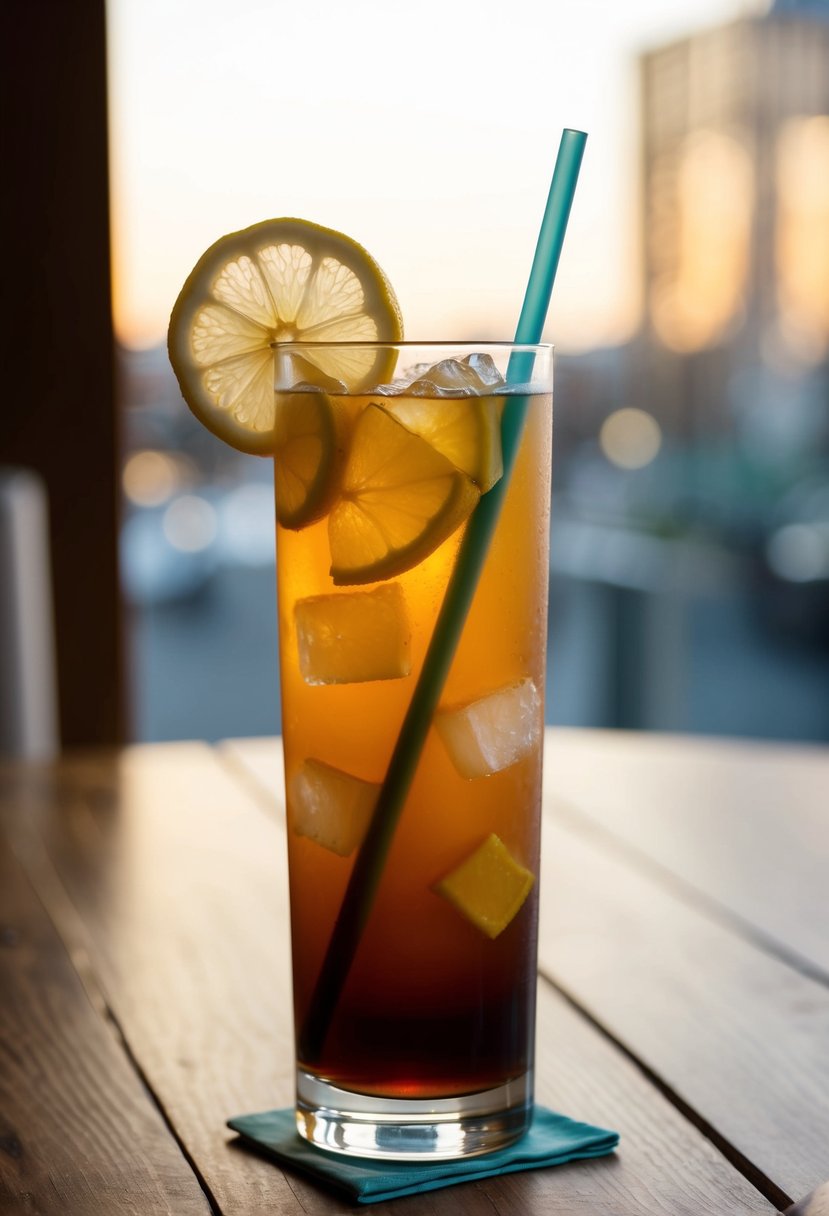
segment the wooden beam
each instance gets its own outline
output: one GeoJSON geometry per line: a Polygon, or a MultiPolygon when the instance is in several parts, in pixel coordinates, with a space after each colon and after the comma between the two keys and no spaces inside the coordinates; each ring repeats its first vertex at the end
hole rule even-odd
{"type": "Polygon", "coordinates": [[[7,341],[0,460],[38,470],[47,485],[49,504],[62,743],[69,745],[120,741],[124,735],[124,695],[117,551],[118,525],[118,454],[110,287],[105,0],[68,4],[55,0],[13,0],[4,7],[3,78],[6,151],[4,275],[7,299],[7,341]]]}

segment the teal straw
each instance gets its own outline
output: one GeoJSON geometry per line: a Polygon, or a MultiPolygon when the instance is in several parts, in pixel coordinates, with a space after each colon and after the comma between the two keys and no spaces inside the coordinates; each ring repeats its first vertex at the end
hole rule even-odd
{"type": "Polygon", "coordinates": [[[566,128],[562,136],[526,291],[515,335],[515,344],[536,344],[540,342],[552,292],[587,137],[586,133],[566,128]]]}
{"type": "MultiPolygon", "coordinates": [[[[300,1062],[313,1064],[321,1052],[375,898],[387,855],[471,604],[498,519],[526,417],[528,398],[517,396],[509,401],[502,420],[503,477],[481,498],[468,523],[415,690],[399,734],[368,830],[358,852],[299,1037],[300,1062]]],[[[583,154],[587,134],[568,129],[563,132],[515,338],[518,344],[537,344],[541,338],[583,154]]],[[[507,372],[507,383],[519,384],[528,380],[526,359],[533,360],[532,352],[513,352],[507,372]]]]}

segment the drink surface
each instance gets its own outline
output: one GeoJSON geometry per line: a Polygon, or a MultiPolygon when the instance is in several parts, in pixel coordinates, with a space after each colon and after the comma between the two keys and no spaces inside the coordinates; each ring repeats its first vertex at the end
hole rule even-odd
{"type": "MultiPolygon", "coordinates": [[[[515,736],[514,760],[484,776],[461,772],[465,713],[460,714],[461,743],[432,727],[385,866],[376,900],[319,1058],[297,1064],[343,1088],[400,1098],[446,1097],[488,1089],[525,1073],[531,1064],[537,924],[537,880],[519,907],[491,932],[447,895],[441,883],[495,836],[515,871],[537,877],[548,570],[549,468],[552,417],[550,395],[530,396],[526,422],[497,528],[441,701],[441,711],[492,705],[502,727],[515,736]]],[[[319,810],[320,791],[347,806],[354,826],[383,777],[417,679],[464,528],[458,529],[416,566],[374,585],[336,586],[330,574],[331,552],[324,518],[298,531],[277,527],[281,684],[287,791],[295,1021],[301,1027],[356,854],[354,830],[326,834],[308,827],[308,809],[319,810]],[[344,660],[331,653],[343,621],[348,621],[353,643],[344,660]]],[[[332,398],[352,421],[378,397],[332,398]]],[[[498,402],[505,411],[516,406],[507,395],[498,402]]]]}

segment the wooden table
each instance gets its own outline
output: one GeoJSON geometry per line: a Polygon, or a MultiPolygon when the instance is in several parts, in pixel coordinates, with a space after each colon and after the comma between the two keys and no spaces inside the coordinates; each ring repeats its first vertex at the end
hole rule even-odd
{"type": "MultiPolygon", "coordinates": [[[[552,731],[548,733],[539,992],[538,1097],[571,1115],[620,1130],[622,1142],[615,1157],[470,1184],[376,1207],[400,1216],[560,1213],[603,1216],[727,1213],[826,1212],[829,1162],[829,750],[596,732],[552,731]]],[[[50,767],[0,765],[0,1213],[123,1214],[322,1214],[349,1210],[342,1200],[242,1149],[223,1125],[226,1116],[290,1103],[292,1063],[286,885],[279,744],[261,741],[141,746],[117,754],[71,755],[50,767]]]]}

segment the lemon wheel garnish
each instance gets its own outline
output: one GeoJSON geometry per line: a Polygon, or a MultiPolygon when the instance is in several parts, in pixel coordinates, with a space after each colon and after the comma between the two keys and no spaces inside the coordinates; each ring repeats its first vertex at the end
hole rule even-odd
{"type": "Polygon", "coordinates": [[[280,524],[290,529],[299,529],[322,517],[327,512],[336,489],[339,449],[335,414],[328,397],[320,392],[298,392],[280,395],[273,436],[276,515],[280,524]]]}
{"type": "Polygon", "coordinates": [[[408,429],[423,438],[475,481],[482,493],[490,489],[501,476],[503,471],[500,435],[500,413],[498,403],[501,399],[494,396],[438,399],[404,396],[399,398],[391,397],[384,406],[408,429]]]}
{"type": "MultiPolygon", "coordinates": [[[[222,238],[204,253],[187,279],[172,312],[168,335],[169,357],[188,406],[206,427],[239,451],[265,455],[273,452],[275,415],[272,344],[299,341],[323,343],[397,341],[403,336],[400,312],[393,291],[381,268],[359,244],[339,233],[299,219],[273,219],[222,238]]],[[[359,348],[307,357],[310,367],[356,391],[384,378],[389,371],[384,357],[359,348]]]]}
{"type": "Polygon", "coordinates": [[[362,584],[387,579],[410,569],[426,557],[467,519],[479,500],[480,491],[469,478],[426,441],[408,430],[384,409],[371,403],[360,415],[355,426],[339,494],[328,518],[332,578],[336,585],[362,584]]]}

